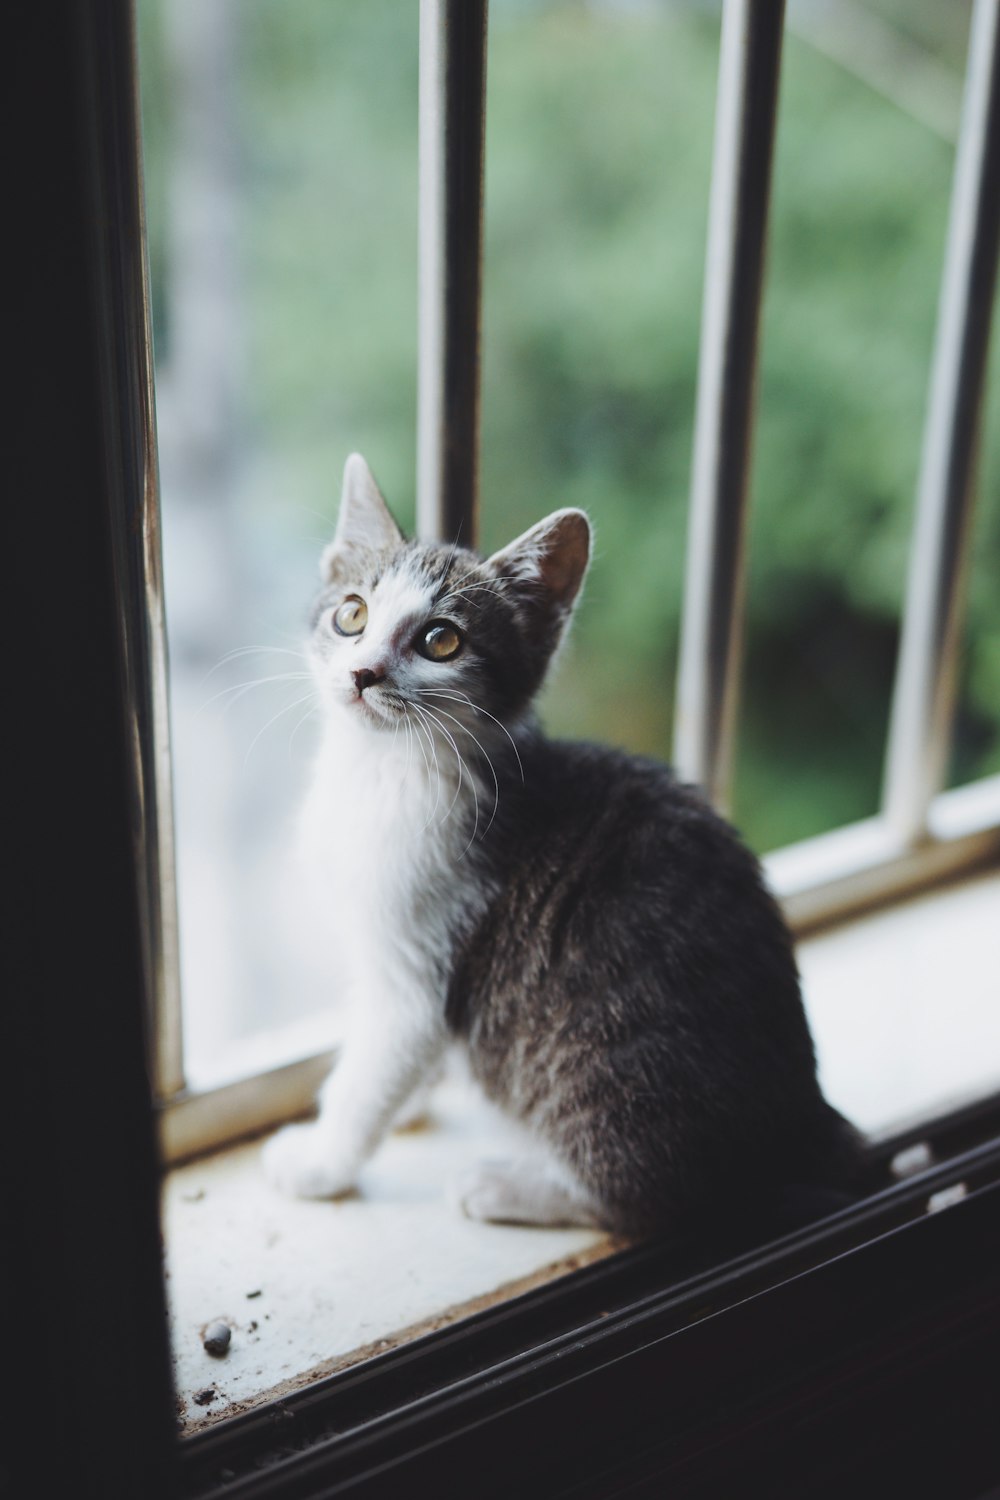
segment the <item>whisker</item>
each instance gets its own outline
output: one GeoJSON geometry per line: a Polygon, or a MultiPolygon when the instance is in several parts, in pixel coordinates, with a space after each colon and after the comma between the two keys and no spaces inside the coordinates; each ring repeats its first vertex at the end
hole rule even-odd
{"type": "MultiPolygon", "coordinates": [[[[453,810],[461,789],[462,779],[462,763],[454,741],[450,741],[458,759],[459,771],[458,784],[443,818],[440,827],[444,825],[453,810]]],[[[438,723],[430,712],[413,702],[411,706],[425,724],[431,723],[446,733],[443,726],[438,723]]],[[[435,749],[435,759],[438,765],[438,792],[440,796],[442,775],[435,749]]],[[[428,728],[428,733],[433,747],[434,740],[433,733],[428,728]]]]}
{"type": "Polygon", "coordinates": [[[432,604],[432,608],[436,607],[440,601],[447,577],[458,548],[461,531],[461,521],[456,536],[449,551],[444,570],[441,586],[435,596],[432,604]]]}
{"type": "Polygon", "coordinates": [[[226,710],[252,688],[276,682],[311,680],[313,674],[309,672],[275,674],[245,682],[230,685],[219,690],[199,706],[198,712],[202,711],[220,698],[231,695],[229,703],[224,706],[226,710]]]}
{"type": "Polygon", "coordinates": [[[291,760],[293,747],[295,739],[304,723],[318,712],[315,702],[309,708],[305,714],[298,720],[290,736],[288,744],[288,752],[289,760],[291,760]]]}
{"type": "Polygon", "coordinates": [[[467,777],[473,786],[474,798],[476,793],[470,772],[459,752],[457,744],[446,728],[431,710],[414,702],[413,707],[424,723],[432,748],[438,772],[438,799],[440,799],[442,783],[444,776],[436,750],[434,729],[440,730],[446,737],[456,756],[459,774],[456,788],[444,816],[441,820],[441,826],[446,822],[454,808],[460,794],[463,776],[467,777]]]}
{"type": "MultiPolygon", "coordinates": [[[[480,601],[473,600],[470,596],[474,588],[483,586],[468,586],[470,587],[453,590],[440,601],[441,605],[446,606],[450,603],[461,601],[474,607],[481,612],[483,605],[480,601]]],[[[487,592],[496,593],[492,589],[487,592]]]]}
{"type": "MultiPolygon", "coordinates": [[[[419,726],[415,721],[412,725],[415,732],[416,742],[424,763],[425,770],[428,776],[430,775],[430,763],[424,750],[422,739],[419,732],[419,726]]],[[[403,705],[403,715],[408,718],[409,707],[405,702],[403,705]]]]}
{"type": "Polygon", "coordinates": [[[247,765],[251,754],[255,746],[267,729],[286,713],[315,697],[314,692],[310,692],[289,704],[285,705],[263,725],[254,737],[249,746],[244,759],[244,769],[247,765]]]}
{"type": "Polygon", "coordinates": [[[201,682],[205,682],[224,666],[236,659],[253,654],[281,654],[294,656],[304,661],[308,660],[307,654],[303,649],[295,650],[287,647],[265,646],[248,646],[236,648],[224,654],[205,675],[201,682]]]}
{"type": "Polygon", "coordinates": [[[490,574],[484,579],[477,580],[473,579],[471,583],[462,587],[474,587],[491,586],[497,583],[508,582],[524,582],[524,574],[512,575],[504,575],[490,574]]]}
{"type": "Polygon", "coordinates": [[[456,757],[459,769],[459,781],[444,821],[446,821],[455,805],[461,789],[463,773],[467,778],[474,797],[475,819],[472,837],[459,858],[463,858],[475,840],[479,824],[479,801],[474,777],[467,767],[455,740],[445,725],[441,723],[435,712],[425,707],[421,710],[437,727],[447,739],[456,757]]]}
{"type": "MultiPolygon", "coordinates": [[[[426,736],[428,746],[433,762],[436,778],[435,800],[424,826],[425,830],[433,821],[440,804],[441,792],[441,772],[436,750],[433,734],[419,717],[414,726],[426,736]]],[[[406,712],[411,706],[419,716],[420,714],[420,706],[412,703],[407,705],[406,712]]],[[[428,767],[428,776],[430,771],[428,767]]]]}
{"type": "Polygon", "coordinates": [[[408,717],[404,715],[403,722],[407,737],[407,758],[404,773],[404,780],[408,779],[411,764],[412,752],[412,729],[408,717]]]}
{"type": "MultiPolygon", "coordinates": [[[[461,590],[447,595],[442,600],[435,603],[447,606],[448,602],[453,599],[458,600],[465,592],[461,590]]],[[[466,598],[464,602],[471,605],[481,612],[483,607],[481,602],[466,598]]]]}
{"type": "MultiPolygon", "coordinates": [[[[524,582],[524,579],[514,575],[499,575],[490,578],[457,585],[441,598],[435,601],[436,605],[451,599],[460,599],[470,594],[475,590],[481,590],[491,593],[494,597],[501,598],[505,597],[503,590],[496,585],[506,582],[524,582]]],[[[479,603],[467,597],[465,602],[474,605],[478,610],[482,607],[479,603]]]]}
{"type": "Polygon", "coordinates": [[[488,718],[499,727],[506,736],[513,750],[518,766],[522,784],[525,782],[523,764],[515,741],[507,727],[497,718],[472,700],[468,695],[452,690],[441,690],[425,689],[417,691],[423,695],[449,697],[456,701],[463,702],[477,712],[488,718]]]}
{"type": "Polygon", "coordinates": [[[495,786],[495,800],[493,812],[484,834],[488,833],[497,813],[499,801],[499,782],[495,768],[491,759],[485,748],[473,732],[454,716],[439,708],[438,712],[448,719],[471,738],[479,749],[489,767],[495,786]]]}
{"type": "MultiPolygon", "coordinates": [[[[430,777],[430,763],[424,750],[425,738],[436,763],[436,754],[434,750],[432,737],[426,727],[418,720],[413,720],[413,727],[425,766],[428,778],[430,777]]],[[[433,820],[437,805],[437,797],[435,803],[424,822],[420,830],[421,834],[427,830],[433,820]]],[[[404,714],[408,716],[410,705],[404,704],[404,714]]],[[[438,777],[438,792],[440,782],[438,777]]]]}
{"type": "Polygon", "coordinates": [[[292,501],[292,508],[303,516],[313,517],[319,520],[323,528],[322,534],[311,533],[298,533],[300,539],[305,539],[316,544],[320,548],[325,546],[330,541],[333,528],[333,523],[330,517],[324,514],[317,509],[300,501],[292,501]]]}
{"type": "MultiPolygon", "coordinates": [[[[438,709],[436,713],[429,709],[425,709],[441,730],[449,739],[460,761],[464,764],[456,743],[438,716],[438,713],[449,719],[475,742],[487,763],[494,781],[495,791],[494,808],[484,834],[488,833],[497,813],[499,800],[499,783],[494,766],[487,752],[472,732],[444,710],[438,709]]],[[[476,839],[479,825],[479,803],[474,776],[466,765],[466,769],[475,800],[476,818],[472,838],[463,855],[476,839]]]]}

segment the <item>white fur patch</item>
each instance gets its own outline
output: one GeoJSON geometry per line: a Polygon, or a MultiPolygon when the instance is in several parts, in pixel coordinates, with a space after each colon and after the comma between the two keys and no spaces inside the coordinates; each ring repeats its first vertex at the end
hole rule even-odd
{"type": "Polygon", "coordinates": [[[479,790],[455,760],[424,742],[399,709],[371,714],[359,700],[350,674],[353,667],[381,668],[403,697],[416,690],[425,672],[440,671],[409,650],[414,630],[425,620],[432,595],[426,580],[394,570],[371,593],[367,626],[362,637],[338,639],[313,660],[327,706],[325,730],[299,824],[304,881],[330,962],[331,980],[349,1004],[348,1029],[342,1055],[322,1091],[319,1121],[280,1132],[264,1150],[264,1167],[275,1186],[304,1197],[336,1196],[350,1188],[361,1165],[438,1060],[446,1042],[444,1011],[455,934],[483,907],[489,892],[467,880],[462,863],[476,821],[479,790]]]}
{"type": "Polygon", "coordinates": [[[532,1156],[510,1161],[486,1161],[462,1174],[452,1185],[451,1192],[458,1207],[468,1218],[490,1222],[559,1226],[600,1227],[602,1222],[598,1206],[562,1163],[558,1163],[539,1147],[532,1156]]]}

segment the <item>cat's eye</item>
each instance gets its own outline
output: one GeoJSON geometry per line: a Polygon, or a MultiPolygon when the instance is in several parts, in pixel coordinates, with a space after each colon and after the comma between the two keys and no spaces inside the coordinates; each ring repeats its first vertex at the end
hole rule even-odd
{"type": "Polygon", "coordinates": [[[456,627],[445,622],[433,622],[419,636],[416,644],[420,654],[433,661],[443,661],[453,658],[460,650],[464,640],[456,627]]]}
{"type": "Polygon", "coordinates": [[[333,613],[333,624],[336,632],[345,636],[357,636],[363,631],[367,622],[368,613],[365,601],[357,596],[349,596],[333,613]]]}

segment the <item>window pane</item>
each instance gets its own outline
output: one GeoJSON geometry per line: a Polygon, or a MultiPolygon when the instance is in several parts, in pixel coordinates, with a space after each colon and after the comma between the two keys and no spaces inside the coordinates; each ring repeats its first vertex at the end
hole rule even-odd
{"type": "Polygon", "coordinates": [[[968,6],[955,6],[951,25],[907,34],[879,20],[881,7],[856,8],[855,25],[830,32],[793,6],[786,39],[753,485],[747,660],[735,798],[735,817],[757,848],[772,848],[876,813],[880,803],[884,752],[928,385],[960,104],[968,6]],[[895,83],[910,67],[930,80],[918,102],[895,83]]]}
{"type": "MultiPolygon", "coordinates": [[[[236,0],[139,0],[175,753],[185,1032],[196,1080],[237,1042],[275,1024],[325,1015],[332,997],[289,894],[285,854],[317,727],[299,648],[320,546],[332,529],[342,460],[355,447],[367,454],[404,526],[412,525],[416,348],[417,9],[385,0],[354,6],[236,0]]],[[[497,546],[556,506],[583,505],[597,524],[596,559],[572,638],[543,704],[549,727],[670,758],[718,50],[717,6],[493,2],[490,21],[483,369],[482,543],[497,546]]],[[[792,6],[782,85],[752,504],[748,654],[733,811],[749,842],[764,850],[876,811],[938,292],[969,8],[879,3],[831,41],[792,6]],[[872,70],[871,20],[906,54],[907,68],[872,70]],[[919,101],[889,86],[917,68],[919,101]]],[[[997,765],[995,708],[997,457],[996,418],[987,427],[957,775],[979,774],[997,765]]]]}
{"type": "Polygon", "coordinates": [[[487,544],[500,543],[557,506],[582,506],[596,522],[596,555],[571,638],[546,697],[547,722],[554,731],[608,740],[669,759],[682,580],[719,38],[718,17],[685,7],[557,4],[492,7],[488,99],[484,337],[483,528],[487,544]]]}
{"type": "MultiPolygon", "coordinates": [[[[317,726],[300,646],[320,548],[332,530],[341,465],[352,448],[366,452],[404,526],[412,525],[417,307],[417,8],[386,0],[351,6],[312,0],[140,0],[175,758],[185,1026],[191,1082],[239,1069],[238,1051],[280,1025],[337,1019],[327,953],[314,951],[285,864],[317,726]]],[[[583,505],[596,520],[597,556],[573,638],[544,704],[548,727],[670,757],[719,38],[717,6],[492,0],[488,101],[482,487],[483,546],[499,546],[556,506],[583,505]]],[[[874,811],[877,801],[953,155],[941,129],[793,32],[787,46],[755,476],[749,658],[735,815],[754,845],[763,849],[874,811]]],[[[463,1103],[436,1133],[388,1141],[343,1221],[362,1233],[336,1250],[361,1289],[351,1311],[405,1324],[513,1281],[558,1256],[535,1234],[504,1239],[525,1262],[462,1259],[470,1229],[442,1199],[444,1153],[465,1162],[478,1130],[463,1103]],[[407,1269],[425,1304],[386,1302],[384,1268],[367,1247],[396,1256],[408,1210],[434,1202],[441,1233],[407,1269]],[[476,1286],[454,1288],[454,1248],[476,1286]]],[[[858,1045],[863,1026],[840,1000],[872,964],[856,947],[835,967],[806,964],[808,999],[830,1096],[870,1126],[980,1078],[991,1012],[968,983],[962,1044],[942,1067],[939,985],[918,1015],[909,987],[878,999],[886,1047],[858,1045]],[[890,1045],[901,1015],[913,1044],[901,1061],[890,1045]]],[[[286,1290],[312,1292],[297,1232],[307,1208],[269,1197],[252,1145],[219,1166],[241,1174],[232,1259],[206,1256],[197,1212],[184,1233],[199,1296],[177,1337],[193,1355],[192,1400],[200,1411],[205,1351],[193,1337],[207,1275],[222,1274],[211,1298],[226,1307],[238,1252],[295,1243],[286,1290]]],[[[957,108],[967,7],[958,21],[914,38],[938,71],[942,118],[957,108]]],[[[350,1342],[301,1359],[353,1355],[374,1333],[344,1333],[341,1283],[324,1307],[350,1342]]],[[[290,1373],[284,1346],[278,1369],[247,1359],[253,1395],[290,1373]]],[[[174,1196],[181,1216],[204,1196],[197,1166],[174,1196]]],[[[327,1286],[332,1241],[313,1242],[316,1283],[327,1286]]],[[[314,1345],[331,1325],[310,1320],[317,1304],[296,1322],[314,1345]]],[[[247,1070],[280,1060],[272,1040],[247,1070]]],[[[241,1296],[262,1295],[249,1262],[241,1296]]],[[[573,1250],[608,1251],[586,1231],[573,1250]]],[[[983,471],[995,494],[996,448],[983,471]]]]}
{"type": "Polygon", "coordinates": [[[331,995],[308,955],[285,865],[291,827],[316,727],[301,648],[320,547],[332,532],[343,460],[351,448],[363,448],[408,523],[412,515],[416,314],[416,12],[385,0],[354,7],[224,0],[141,0],[140,19],[174,749],[185,1036],[195,1080],[223,1060],[226,1045],[268,1026],[327,1011],[331,995]]]}
{"type": "Polygon", "coordinates": [[[991,351],[983,411],[975,514],[973,521],[967,584],[968,615],[960,659],[959,696],[948,785],[956,786],[1000,772],[1000,325],[1000,290],[994,301],[991,351]]]}

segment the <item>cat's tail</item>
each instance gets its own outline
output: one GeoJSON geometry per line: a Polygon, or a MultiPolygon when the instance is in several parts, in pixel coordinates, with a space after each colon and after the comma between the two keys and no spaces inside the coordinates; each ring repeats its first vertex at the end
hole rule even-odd
{"type": "Polygon", "coordinates": [[[824,1146],[818,1156],[817,1167],[825,1182],[848,1191],[864,1192],[868,1190],[872,1171],[872,1153],[866,1137],[836,1109],[824,1100],[820,1124],[824,1146]]]}
{"type": "Polygon", "coordinates": [[[876,1158],[867,1137],[825,1100],[819,1122],[818,1138],[807,1156],[796,1161],[789,1175],[778,1185],[768,1209],[778,1232],[790,1232],[850,1206],[884,1185],[885,1166],[876,1158]]]}
{"type": "Polygon", "coordinates": [[[777,1149],[766,1172],[746,1174],[728,1195],[719,1195],[709,1207],[704,1222],[708,1233],[741,1249],[787,1235],[853,1206],[871,1192],[884,1185],[884,1167],[880,1168],[864,1135],[823,1099],[811,1126],[785,1138],[782,1149],[777,1149]]]}

